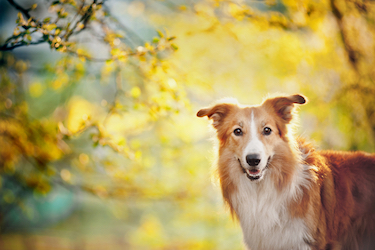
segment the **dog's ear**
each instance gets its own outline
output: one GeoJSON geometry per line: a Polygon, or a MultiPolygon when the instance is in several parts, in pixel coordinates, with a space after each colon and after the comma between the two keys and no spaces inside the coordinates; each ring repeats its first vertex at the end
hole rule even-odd
{"type": "Polygon", "coordinates": [[[206,116],[213,121],[212,125],[217,129],[222,122],[234,106],[234,104],[226,103],[220,103],[207,108],[204,108],[198,111],[197,114],[198,117],[202,117],[206,116]]]}
{"type": "Polygon", "coordinates": [[[289,123],[292,120],[293,116],[293,112],[295,104],[304,104],[308,101],[307,100],[304,96],[297,94],[289,96],[284,96],[267,99],[264,103],[264,104],[269,105],[273,108],[277,115],[282,118],[285,123],[289,123]]]}

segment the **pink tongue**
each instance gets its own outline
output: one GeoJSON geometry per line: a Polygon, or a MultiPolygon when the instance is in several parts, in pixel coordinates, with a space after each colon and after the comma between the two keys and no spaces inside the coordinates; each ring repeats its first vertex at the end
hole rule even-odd
{"type": "Polygon", "coordinates": [[[261,171],[259,170],[249,170],[250,173],[254,175],[259,173],[261,171]]]}

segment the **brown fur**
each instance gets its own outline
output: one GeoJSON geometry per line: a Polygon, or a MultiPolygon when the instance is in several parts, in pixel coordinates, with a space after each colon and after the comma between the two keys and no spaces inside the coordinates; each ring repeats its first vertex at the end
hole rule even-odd
{"type": "MultiPolygon", "coordinates": [[[[235,152],[243,150],[245,144],[239,140],[248,141],[247,124],[251,111],[257,117],[261,117],[259,126],[270,126],[275,135],[260,137],[267,150],[277,151],[269,167],[269,175],[263,178],[272,178],[279,192],[283,192],[291,181],[301,159],[298,155],[306,155],[303,159],[304,164],[311,166],[309,170],[311,178],[309,187],[301,187],[302,192],[301,197],[289,202],[289,212],[291,217],[303,219],[313,239],[311,242],[305,242],[313,249],[325,250],[332,249],[375,249],[375,155],[361,152],[316,151],[312,145],[300,138],[294,139],[290,132],[295,110],[293,105],[306,103],[305,98],[299,95],[270,98],[266,100],[259,106],[241,106],[231,103],[219,103],[209,108],[201,109],[196,115],[200,117],[206,116],[213,120],[213,125],[217,131],[217,135],[219,142],[219,150],[218,173],[223,196],[232,213],[235,214],[230,198],[231,194],[236,191],[237,187],[234,180],[230,178],[230,171],[237,171],[227,167],[233,164],[233,156],[235,152]],[[236,126],[242,128],[244,135],[240,138],[232,137],[233,130],[236,126]]],[[[238,171],[242,171],[239,165],[238,171]]]]}

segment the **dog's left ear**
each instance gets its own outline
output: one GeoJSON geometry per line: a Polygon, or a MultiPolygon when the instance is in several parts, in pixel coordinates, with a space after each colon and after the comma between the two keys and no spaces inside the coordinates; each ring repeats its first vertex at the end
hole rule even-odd
{"type": "Polygon", "coordinates": [[[228,103],[220,103],[211,107],[205,108],[202,109],[197,112],[197,117],[202,117],[206,116],[213,121],[212,125],[217,129],[221,126],[220,125],[233,107],[235,105],[228,103]]]}
{"type": "Polygon", "coordinates": [[[277,114],[287,123],[288,123],[292,120],[293,116],[293,109],[296,103],[297,104],[304,104],[308,101],[307,100],[304,96],[297,94],[289,96],[274,97],[276,98],[267,99],[264,103],[264,104],[272,106],[272,107],[277,114]]]}

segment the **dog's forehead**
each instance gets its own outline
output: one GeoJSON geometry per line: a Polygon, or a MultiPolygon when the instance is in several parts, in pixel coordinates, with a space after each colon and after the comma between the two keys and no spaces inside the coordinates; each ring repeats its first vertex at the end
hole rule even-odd
{"type": "Polygon", "coordinates": [[[241,106],[237,115],[244,118],[250,119],[255,116],[259,116],[262,112],[261,107],[259,106],[241,106]]]}
{"type": "Polygon", "coordinates": [[[236,120],[239,124],[241,127],[246,125],[247,123],[248,125],[252,122],[259,123],[264,123],[265,121],[270,119],[270,115],[264,107],[262,106],[256,105],[258,106],[242,106],[235,115],[237,119],[236,120]]]}
{"type": "Polygon", "coordinates": [[[251,106],[240,106],[238,110],[232,114],[237,122],[245,122],[250,120],[253,111],[253,107],[251,106]]]}

